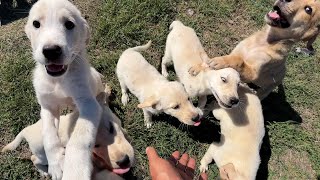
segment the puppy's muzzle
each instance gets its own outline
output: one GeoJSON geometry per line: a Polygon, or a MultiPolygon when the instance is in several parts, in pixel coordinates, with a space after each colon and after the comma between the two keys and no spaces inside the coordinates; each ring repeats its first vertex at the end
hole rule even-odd
{"type": "Polygon", "coordinates": [[[230,103],[233,107],[234,106],[238,105],[239,101],[239,99],[235,97],[234,97],[230,98],[230,100],[229,105],[230,103]]]}
{"type": "Polygon", "coordinates": [[[117,165],[121,168],[126,168],[130,167],[130,159],[128,155],[125,155],[124,158],[116,162],[117,165]]]}

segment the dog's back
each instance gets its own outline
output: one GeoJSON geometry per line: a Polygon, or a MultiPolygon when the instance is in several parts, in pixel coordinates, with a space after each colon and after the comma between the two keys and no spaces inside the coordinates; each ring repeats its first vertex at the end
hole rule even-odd
{"type": "Polygon", "coordinates": [[[149,43],[145,45],[127,49],[122,54],[117,64],[116,72],[118,77],[120,81],[124,82],[131,92],[137,96],[139,93],[143,92],[143,89],[148,88],[152,88],[153,85],[166,81],[167,81],[157,70],[156,68],[147,62],[140,52],[149,48],[151,44],[150,40],[149,43]]]}

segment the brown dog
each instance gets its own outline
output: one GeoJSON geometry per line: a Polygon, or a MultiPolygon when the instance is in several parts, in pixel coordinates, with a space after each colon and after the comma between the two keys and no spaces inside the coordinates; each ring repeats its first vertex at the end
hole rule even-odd
{"type": "MultiPolygon", "coordinates": [[[[269,12],[265,17],[267,26],[239,43],[233,51],[228,55],[210,59],[204,57],[204,61],[208,64],[210,68],[219,69],[230,67],[236,69],[240,74],[242,80],[252,85],[260,99],[264,98],[276,87],[282,83],[285,75],[285,60],[292,47],[296,42],[303,41],[307,41],[307,49],[313,49],[312,44],[319,34],[320,22],[320,2],[315,0],[277,0],[272,11],[269,12]]],[[[191,74],[196,75],[202,70],[206,68],[205,65],[199,65],[192,67],[189,71],[191,74]]]]}

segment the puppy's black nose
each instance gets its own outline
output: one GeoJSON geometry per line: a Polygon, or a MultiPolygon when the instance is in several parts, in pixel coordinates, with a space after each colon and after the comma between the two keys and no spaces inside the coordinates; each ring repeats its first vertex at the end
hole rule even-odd
{"type": "Polygon", "coordinates": [[[233,105],[237,105],[239,103],[239,99],[234,97],[233,96],[230,100],[230,104],[233,105]]]}
{"type": "Polygon", "coordinates": [[[130,159],[128,155],[125,155],[125,157],[119,161],[116,162],[117,165],[121,168],[128,168],[130,165],[130,159]]]}
{"type": "Polygon", "coordinates": [[[60,55],[61,57],[62,51],[62,50],[60,46],[54,45],[47,45],[43,47],[43,54],[45,57],[46,58],[50,60],[55,60],[59,59],[60,55]]]}
{"type": "Polygon", "coordinates": [[[192,118],[193,123],[194,122],[198,122],[200,118],[199,113],[198,115],[192,118]]]}

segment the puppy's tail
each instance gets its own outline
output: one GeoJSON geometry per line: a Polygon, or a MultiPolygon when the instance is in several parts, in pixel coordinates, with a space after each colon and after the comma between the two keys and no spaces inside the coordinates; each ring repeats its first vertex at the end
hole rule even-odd
{"type": "Polygon", "coordinates": [[[175,21],[173,21],[170,26],[169,29],[170,30],[171,30],[176,26],[184,25],[183,24],[181,21],[177,20],[175,21]]]}
{"type": "Polygon", "coordinates": [[[3,148],[1,152],[11,151],[16,149],[20,144],[24,138],[24,130],[22,130],[15,138],[14,140],[3,148]]]}
{"type": "Polygon", "coordinates": [[[152,41],[150,39],[147,44],[141,46],[137,46],[129,49],[129,50],[138,51],[136,52],[141,52],[147,50],[151,45],[152,41]]]}

